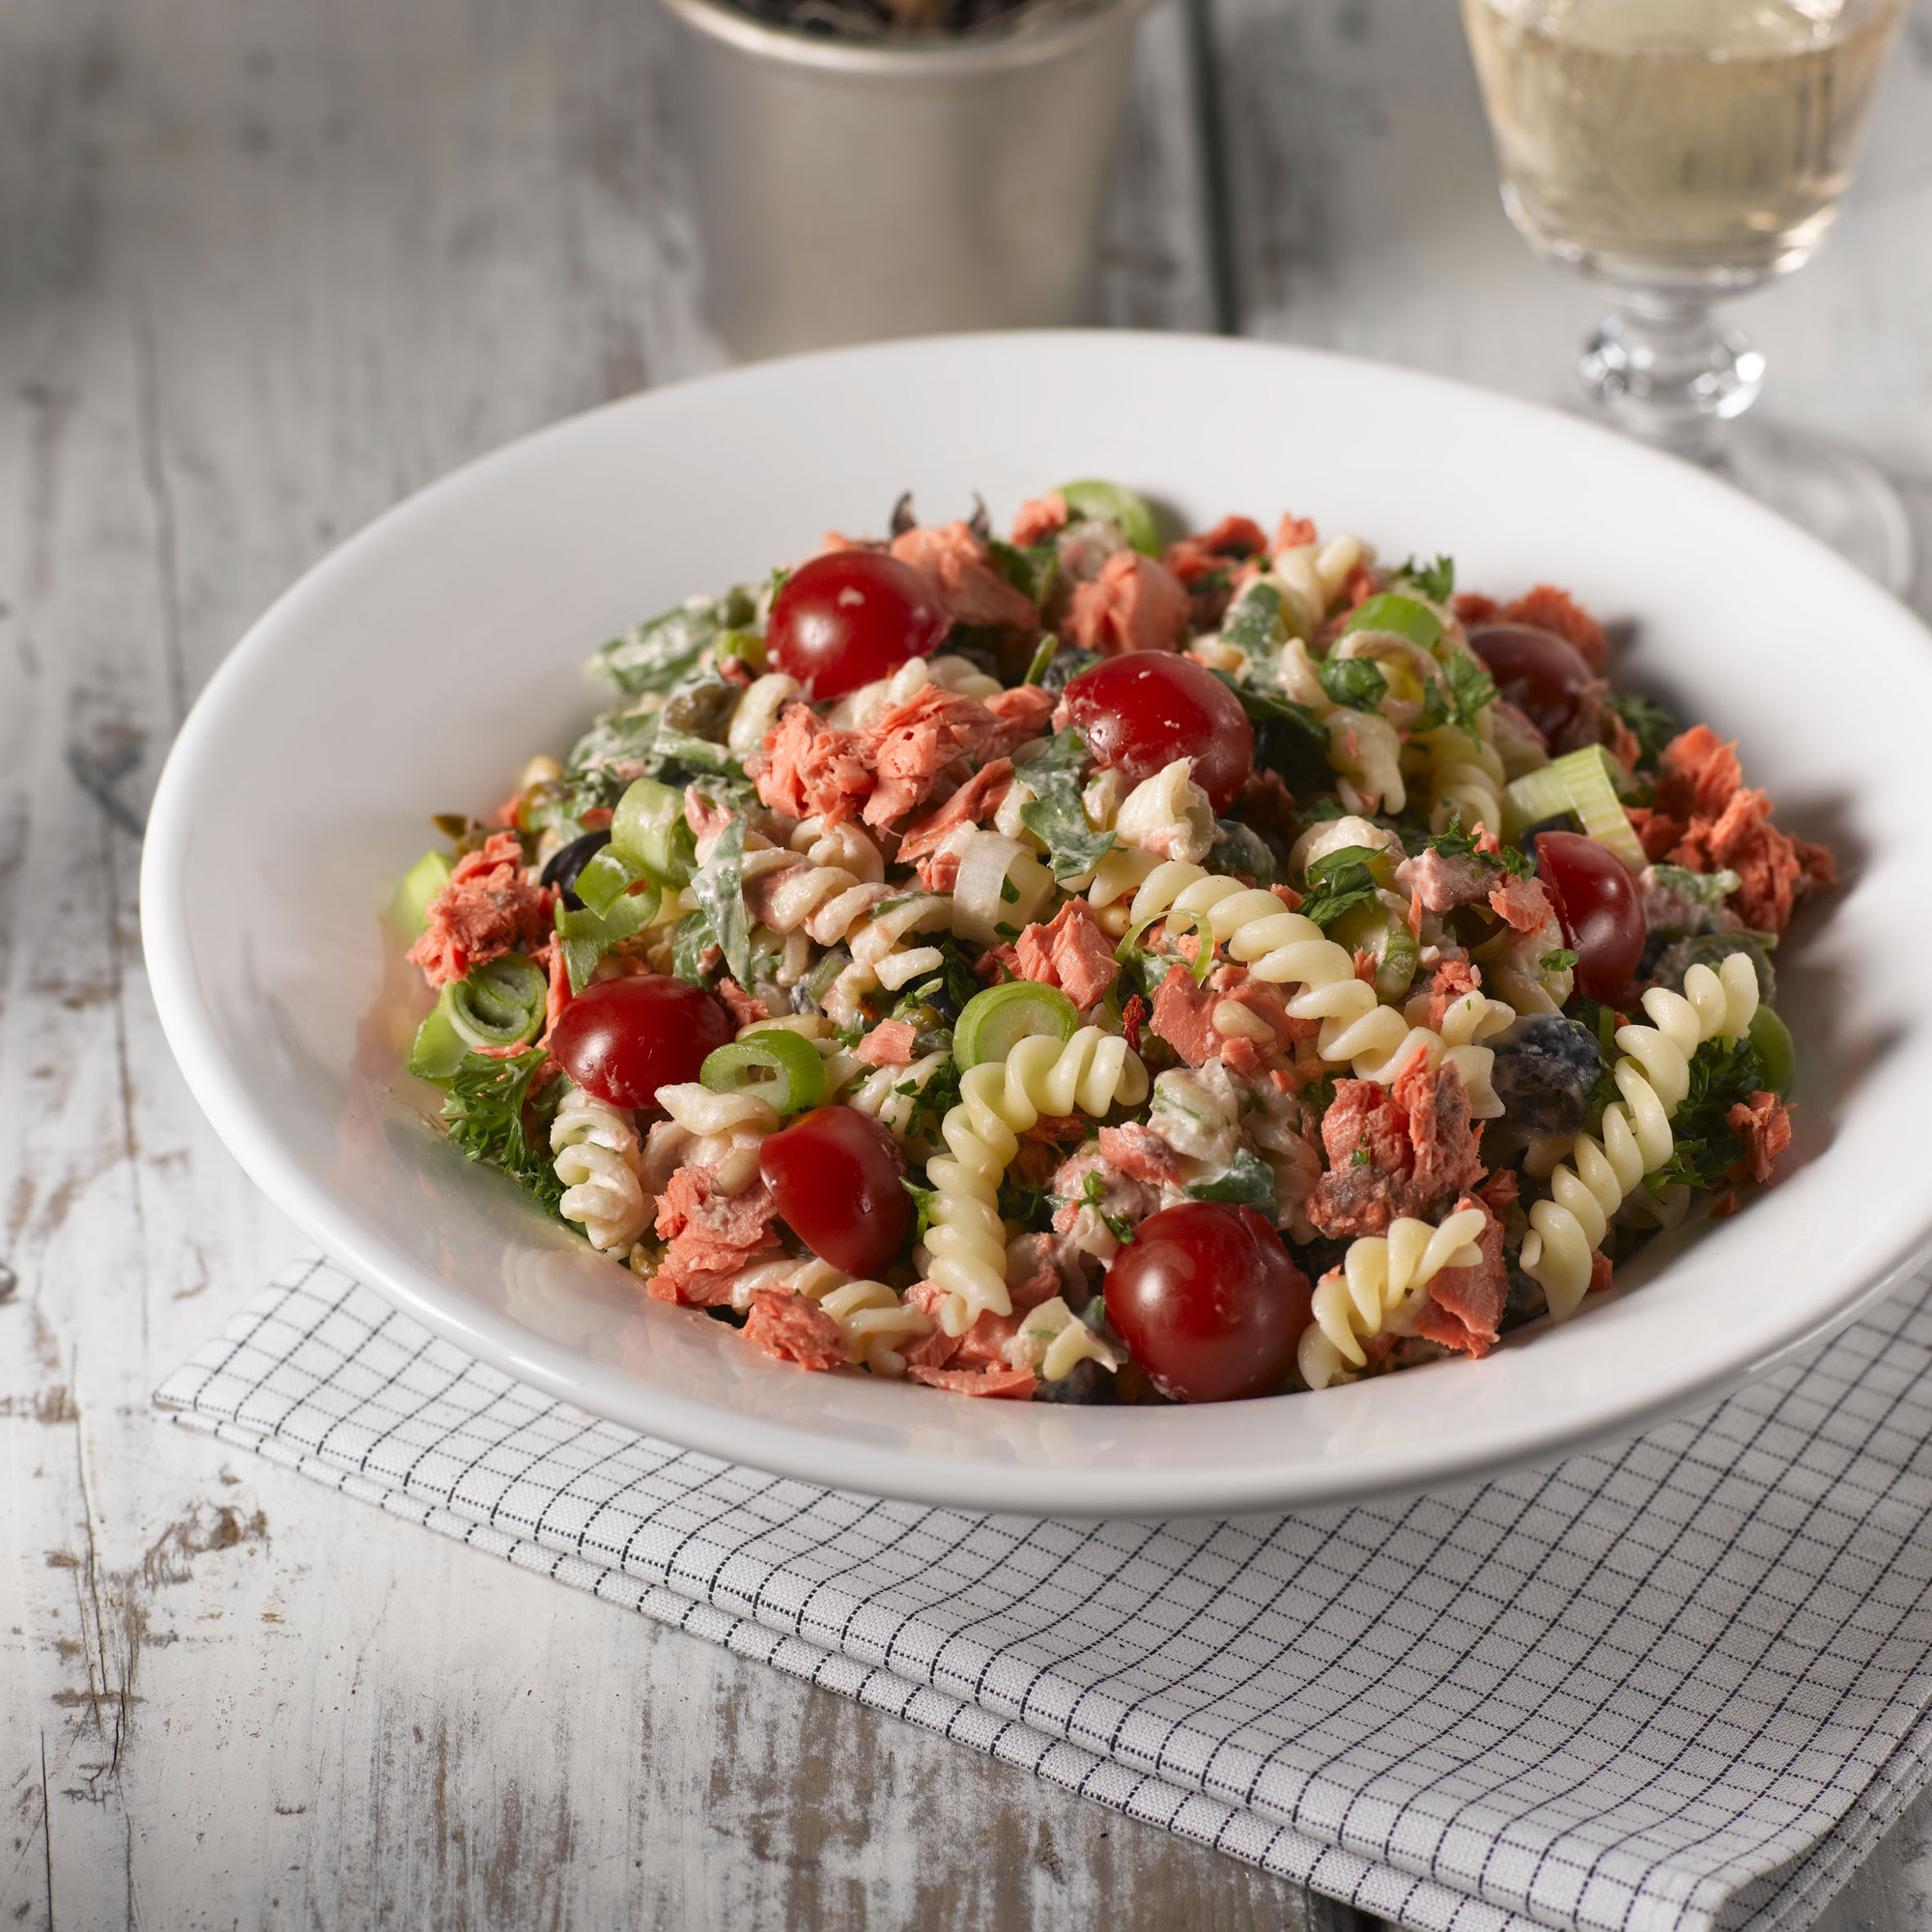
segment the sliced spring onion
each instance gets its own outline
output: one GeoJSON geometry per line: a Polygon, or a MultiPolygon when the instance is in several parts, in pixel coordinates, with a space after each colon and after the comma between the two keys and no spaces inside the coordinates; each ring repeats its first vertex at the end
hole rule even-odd
{"type": "Polygon", "coordinates": [[[689,883],[696,863],[695,838],[685,819],[683,792],[646,778],[632,782],[613,811],[611,847],[637,864],[661,887],[678,890],[689,883]]]}
{"type": "Polygon", "coordinates": [[[1375,631],[1397,635],[1431,652],[1443,635],[1442,622],[1429,607],[1416,599],[1386,591],[1370,597],[1353,611],[1344,627],[1344,635],[1359,631],[1375,631]]]}
{"type": "Polygon", "coordinates": [[[424,854],[399,883],[390,904],[390,920],[397,933],[412,942],[425,930],[428,905],[447,885],[452,869],[450,860],[443,854],[432,851],[424,854]]]}
{"type": "Polygon", "coordinates": [[[573,994],[581,993],[603,954],[648,924],[658,909],[661,897],[655,887],[646,887],[641,894],[619,894],[601,914],[587,906],[581,910],[567,910],[559,903],[555,916],[555,927],[564,951],[565,965],[573,994]]]}
{"type": "Polygon", "coordinates": [[[766,640],[760,634],[727,628],[719,630],[713,647],[716,660],[720,667],[733,659],[743,662],[755,673],[763,673],[766,664],[766,640]]]}
{"type": "Polygon", "coordinates": [[[699,1076],[705,1087],[719,1094],[750,1093],[769,1103],[781,1116],[814,1106],[824,1092],[824,1061],[815,1045],[796,1033],[772,1029],[713,1050],[702,1063],[699,1076]]]}
{"type": "Polygon", "coordinates": [[[977,830],[962,850],[952,901],[952,923],[954,935],[975,944],[992,944],[1021,930],[1036,918],[1053,893],[1053,873],[1017,841],[995,832],[977,830]]]}
{"type": "Polygon", "coordinates": [[[1085,479],[1062,485],[1058,491],[1075,516],[1114,521],[1134,550],[1158,557],[1163,548],[1153,512],[1144,497],[1119,485],[1098,479],[1085,479]]]}
{"type": "Polygon", "coordinates": [[[474,967],[465,979],[445,985],[440,997],[440,1007],[457,1035],[470,1047],[499,1048],[524,1044],[534,1038],[545,1017],[548,983],[544,974],[528,957],[512,952],[474,967]]]}
{"type": "Polygon", "coordinates": [[[1632,872],[1642,872],[1648,861],[1620,802],[1610,769],[1612,761],[1604,747],[1591,746],[1567,754],[1511,782],[1504,790],[1504,837],[1515,842],[1531,826],[1559,814],[1572,814],[1582,832],[1607,846],[1632,872]]]}
{"type": "MultiPolygon", "coordinates": [[[[607,845],[593,855],[580,870],[573,888],[578,897],[594,912],[605,913],[618,896],[648,876],[641,865],[607,845]]],[[[653,908],[658,900],[655,888],[648,888],[653,908]]]]}
{"type": "Polygon", "coordinates": [[[1059,649],[1059,639],[1054,633],[1048,632],[1042,639],[1031,662],[1023,683],[1029,686],[1039,685],[1059,649]]]}
{"type": "Polygon", "coordinates": [[[1070,999],[1057,988],[1021,980],[988,988],[974,996],[962,1010],[954,1030],[953,1058],[962,1070],[983,1063],[1003,1063],[1021,1039],[1038,1034],[1062,1040],[1068,1039],[1079,1026],[1079,1014],[1070,999]]]}
{"type": "Polygon", "coordinates": [[[1781,1098],[1788,1098],[1795,1079],[1796,1067],[1794,1043],[1787,1026],[1774,1009],[1761,1003],[1757,1008],[1748,1028],[1748,1037],[1758,1052],[1767,1088],[1781,1098]]]}
{"type": "Polygon", "coordinates": [[[422,1022],[415,1037],[409,1062],[409,1071],[416,1077],[442,1082],[450,1078],[469,1052],[469,1045],[456,1031],[440,1000],[438,1005],[422,1022]]]}

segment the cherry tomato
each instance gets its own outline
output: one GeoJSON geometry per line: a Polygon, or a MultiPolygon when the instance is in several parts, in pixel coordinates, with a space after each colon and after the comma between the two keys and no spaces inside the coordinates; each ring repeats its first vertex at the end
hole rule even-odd
{"type": "Polygon", "coordinates": [[[914,656],[929,656],[945,639],[952,625],[928,580],[910,566],[883,553],[848,549],[821,554],[791,572],[774,599],[766,635],[768,662],[800,681],[810,698],[828,701],[893,672],[914,656]]]}
{"type": "Polygon", "coordinates": [[[1311,1286],[1267,1222],[1252,1208],[1207,1202],[1187,1202],[1160,1210],[1138,1225],[1133,1241],[1122,1249],[1105,1279],[1104,1295],[1109,1321],[1162,1394],[1186,1403],[1232,1400],[1265,1394],[1278,1387],[1293,1364],[1297,1344],[1311,1318],[1311,1286]]]}
{"type": "Polygon", "coordinates": [[[1584,659],[1560,637],[1527,624],[1500,623],[1473,626],[1468,633],[1470,648],[1492,674],[1500,697],[1524,712],[1552,747],[1575,717],[1584,689],[1597,680],[1584,659]]]}
{"type": "Polygon", "coordinates": [[[892,1262],[903,1242],[910,1219],[910,1200],[902,1184],[907,1165],[893,1133],[880,1122],[849,1106],[830,1105],[811,1110],[762,1142],[761,1174],[774,1192],[780,1215],[817,1256],[856,1278],[876,1275],[892,1262]]]}
{"type": "Polygon", "coordinates": [[[735,1038],[736,1027],[724,1008],[704,989],[664,975],[638,975],[590,984],[564,1008],[552,1036],[551,1048],[570,1078],[586,1093],[614,1106],[636,1108],[654,1105],[659,1086],[695,1081],[708,1053],[735,1038]]]}
{"type": "Polygon", "coordinates": [[[1164,652],[1132,652],[1095,665],[1069,682],[1065,695],[1070,720],[1100,765],[1118,770],[1131,783],[1139,783],[1180,756],[1194,760],[1193,781],[1207,793],[1216,814],[1224,814],[1234,804],[1254,762],[1254,730],[1237,696],[1209,670],[1188,659],[1164,652]]]}
{"type": "Polygon", "coordinates": [[[1576,833],[1547,832],[1535,838],[1538,874],[1554,900],[1567,946],[1577,953],[1576,984],[1587,997],[1608,1004],[1618,1003],[1638,964],[1649,933],[1640,895],[1629,871],[1609,849],[1596,840],[1576,833]]]}

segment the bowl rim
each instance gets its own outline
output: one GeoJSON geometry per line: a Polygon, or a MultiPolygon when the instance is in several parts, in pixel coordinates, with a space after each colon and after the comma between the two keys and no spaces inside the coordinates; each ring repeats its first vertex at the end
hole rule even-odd
{"type": "MultiPolygon", "coordinates": [[[[534,460],[588,424],[649,410],[662,395],[693,396],[781,372],[905,353],[942,356],[963,345],[1128,345],[1158,354],[1204,353],[1371,372],[1375,380],[1472,400],[1502,415],[1564,421],[1569,432],[1634,454],[1625,438],[1562,412],[1445,377],[1322,351],[1245,339],[1166,332],[1098,329],[998,331],[838,348],[713,373],[614,401],[550,424],[470,460],[384,511],[311,566],[260,615],[211,676],[168,753],[152,807],[140,873],[141,930],[157,1014],[191,1093],[244,1171],[324,1249],[392,1304],[441,1337],[559,1399],[702,1453],[849,1491],[870,1487],[922,1504],[1040,1515],[1040,1471],[1035,1465],[900,1452],[870,1485],[855,1482],[852,1442],[639,1381],[433,1283],[415,1262],[338,1202],[280,1142],[220,1043],[190,943],[185,877],[196,771],[289,628],[379,547],[412,542],[417,524],[486,489],[500,467],[534,460]]],[[[1909,1234],[1823,1304],[1760,1328],[1758,1343],[1664,1365],[1649,1397],[1578,1404],[1559,1429],[1543,1415],[1493,1423],[1454,1438],[1427,1470],[1378,1471],[1377,1453],[1300,1465],[1291,1492],[1278,1466],[1170,1472],[1091,1466],[1059,1472],[1055,1517],[1194,1516],[1318,1506],[1449,1488],[1641,1434],[1662,1420],[1715,1401],[1840,1330],[1932,1258],[1932,1195],[1909,1234]]],[[[1641,460],[1672,465],[1692,486],[1742,501],[1729,485],[1674,459],[1641,449],[1641,460]]],[[[1802,544],[1850,573],[1827,547],[1752,504],[1785,544],[1802,544]]],[[[1913,626],[1915,614],[1887,598],[1913,626]]]]}

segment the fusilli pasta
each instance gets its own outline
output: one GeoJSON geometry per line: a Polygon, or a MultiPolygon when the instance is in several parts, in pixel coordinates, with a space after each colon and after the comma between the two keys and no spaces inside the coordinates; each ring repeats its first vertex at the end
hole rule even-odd
{"type": "Polygon", "coordinates": [[[1615,1036],[1626,1055],[1611,1069],[1623,1098],[1605,1109],[1599,1136],[1578,1135],[1569,1164],[1559,1163],[1549,1175],[1550,1197],[1532,1206],[1520,1258],[1524,1271],[1543,1287],[1551,1318],[1562,1321],[1574,1313],[1589,1289],[1596,1251],[1616,1210],[1645,1177],[1668,1161],[1675,1141],[1668,1122],[1690,1089],[1690,1058],[1706,1039],[1746,1034],[1758,1005],[1757,974],[1747,954],[1729,954],[1718,973],[1701,964],[1689,967],[1682,995],[1658,986],[1645,991],[1642,1004],[1655,1024],[1622,1026],[1615,1036]]]}
{"type": "Polygon", "coordinates": [[[630,1115],[572,1086],[560,1101],[549,1134],[554,1172],[565,1187],[558,1209],[566,1219],[580,1223],[592,1245],[609,1253],[626,1254],[649,1225],[653,1209],[641,1184],[639,1137],[630,1115]]]}
{"type": "Polygon", "coordinates": [[[1378,1337],[1385,1328],[1404,1333],[1424,1299],[1421,1291],[1443,1267],[1478,1265],[1482,1257],[1475,1245],[1487,1219],[1481,1208],[1468,1208],[1450,1214],[1438,1228],[1406,1216],[1393,1220],[1385,1236],[1361,1236],[1351,1243],[1341,1266],[1322,1277],[1312,1296],[1313,1320],[1298,1345],[1297,1363],[1308,1387],[1320,1389],[1368,1365],[1361,1339],[1378,1337]]]}
{"type": "Polygon", "coordinates": [[[1018,1137],[1045,1114],[1104,1116],[1114,1104],[1138,1105],[1150,1091],[1145,1066],[1122,1039],[1087,1026],[1064,1042],[1037,1036],[1019,1040],[1004,1063],[985,1063],[968,1069],[961,1079],[961,1102],[947,1114],[940,1132],[950,1152],[927,1162],[928,1179],[935,1192],[926,1240],[930,1278],[948,1293],[940,1323],[949,1335],[962,1334],[986,1309],[1003,1316],[1011,1312],[1006,1285],[1006,1235],[998,1205],[999,1182],[1018,1150],[1018,1137]]]}

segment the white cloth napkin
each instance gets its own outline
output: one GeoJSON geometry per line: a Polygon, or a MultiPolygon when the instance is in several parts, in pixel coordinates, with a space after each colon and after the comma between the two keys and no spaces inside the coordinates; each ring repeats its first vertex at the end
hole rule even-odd
{"type": "Polygon", "coordinates": [[[1804,1926],[1932,1776],[1932,1290],[1916,1285],[1822,1350],[1708,1413],[1554,1467],[1421,1499],[1265,1520],[1082,1524],[966,1515],[819,1489],[676,1449],[553,1401],[440,1341],[320,1258],[292,1265],[156,1393],[181,1419],[400,1515],[910,1719],[1119,1808],[1429,1932],[1804,1926]]]}

